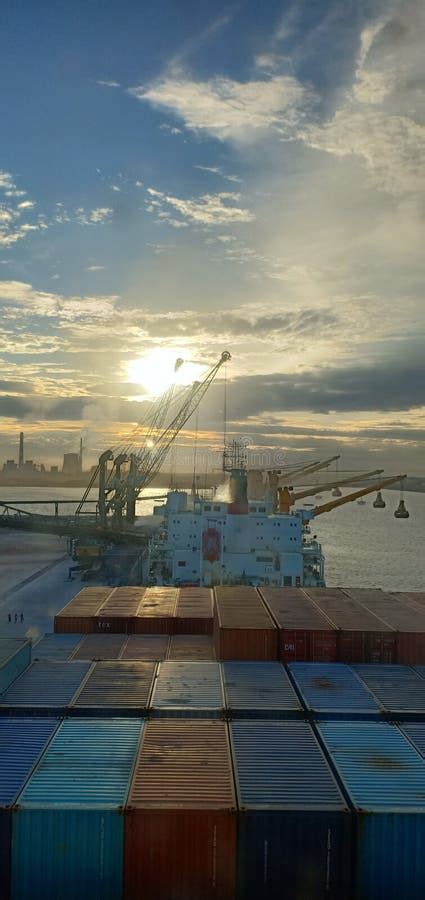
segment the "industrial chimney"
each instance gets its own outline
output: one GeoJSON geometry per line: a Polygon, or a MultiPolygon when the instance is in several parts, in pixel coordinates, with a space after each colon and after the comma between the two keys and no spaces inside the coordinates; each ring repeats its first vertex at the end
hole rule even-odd
{"type": "Polygon", "coordinates": [[[19,462],[18,464],[20,469],[24,467],[24,433],[22,432],[20,433],[19,446],[19,462]]]}

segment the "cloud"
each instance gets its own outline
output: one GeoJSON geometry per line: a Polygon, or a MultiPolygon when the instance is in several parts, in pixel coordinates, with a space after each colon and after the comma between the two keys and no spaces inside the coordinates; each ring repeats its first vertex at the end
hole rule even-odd
{"type": "Polygon", "coordinates": [[[300,108],[305,106],[313,96],[295,77],[278,75],[266,80],[239,82],[225,77],[216,77],[208,81],[194,81],[181,75],[165,78],[147,87],[141,86],[129,89],[129,93],[140,101],[149,103],[156,107],[168,109],[184,122],[185,127],[200,134],[204,133],[220,140],[231,140],[242,142],[254,140],[263,135],[265,130],[298,120],[300,108]]]}
{"type": "Polygon", "coordinates": [[[113,88],[118,88],[122,86],[117,81],[109,80],[102,80],[100,79],[95,82],[99,85],[113,88]]]}
{"type": "Polygon", "coordinates": [[[77,219],[80,224],[97,224],[106,222],[110,220],[113,214],[112,208],[107,207],[97,208],[87,211],[81,207],[76,210],[77,219]]]}
{"type": "Polygon", "coordinates": [[[194,224],[209,225],[218,225],[250,222],[254,220],[254,214],[249,210],[236,204],[241,200],[241,194],[233,192],[222,192],[215,194],[206,194],[196,199],[188,199],[178,198],[152,188],[147,188],[149,199],[147,206],[148,211],[156,214],[159,220],[171,224],[175,224],[179,227],[188,221],[194,224]],[[169,214],[170,209],[182,216],[180,220],[171,219],[169,214]]]}
{"type": "Polygon", "coordinates": [[[10,281],[0,281],[0,304],[10,315],[14,310],[19,317],[26,314],[43,318],[54,318],[69,322],[85,320],[90,321],[99,319],[105,321],[112,315],[118,300],[117,296],[95,297],[64,297],[59,294],[35,290],[29,283],[8,280],[10,281]]]}
{"type": "Polygon", "coordinates": [[[182,129],[179,128],[175,126],[172,126],[167,123],[163,123],[159,126],[161,130],[167,132],[170,134],[175,136],[183,133],[182,129]]]}
{"type": "Polygon", "coordinates": [[[239,176],[230,174],[226,174],[219,166],[206,166],[198,164],[193,167],[202,171],[219,176],[228,181],[232,182],[236,182],[240,183],[242,180],[239,176]]]}
{"type": "Polygon", "coordinates": [[[17,206],[17,209],[21,210],[34,208],[36,206],[35,202],[28,200],[20,202],[17,206]]]}
{"type": "Polygon", "coordinates": [[[91,265],[87,267],[86,266],[86,271],[94,272],[104,270],[105,268],[104,266],[100,265],[91,265]]]}

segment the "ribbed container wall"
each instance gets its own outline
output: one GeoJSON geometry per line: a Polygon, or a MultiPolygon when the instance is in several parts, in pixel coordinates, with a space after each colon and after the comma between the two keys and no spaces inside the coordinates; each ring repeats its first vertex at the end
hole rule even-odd
{"type": "Polygon", "coordinates": [[[141,600],[136,614],[132,621],[134,633],[139,634],[173,634],[173,625],[178,593],[178,589],[171,587],[156,587],[154,588],[147,588],[141,600]]]}
{"type": "Polygon", "coordinates": [[[408,738],[416,750],[420,753],[422,757],[425,757],[425,722],[417,722],[413,723],[405,723],[401,726],[401,730],[408,738]]]}
{"type": "Polygon", "coordinates": [[[89,662],[58,662],[47,660],[38,660],[33,663],[13,684],[0,698],[0,715],[9,715],[13,712],[22,715],[57,715],[63,712],[68,707],[91,667],[89,662]]]}
{"type": "Polygon", "coordinates": [[[86,636],[76,648],[71,657],[72,660],[115,660],[120,658],[122,652],[126,645],[126,638],[124,635],[112,634],[94,634],[86,636]]]}
{"type": "Polygon", "coordinates": [[[337,629],[318,609],[301,588],[273,588],[261,587],[259,591],[279,630],[279,657],[283,662],[300,661],[334,662],[337,658],[337,629]]]}
{"type": "Polygon", "coordinates": [[[8,900],[10,888],[10,857],[12,820],[11,807],[23,787],[38,759],[43,752],[49,740],[59,724],[58,720],[50,719],[36,719],[2,718],[0,722],[0,900],[8,900]]]}
{"type": "Polygon", "coordinates": [[[5,638],[0,640],[0,693],[4,692],[12,683],[29,665],[31,661],[31,642],[24,639],[5,638]]]}
{"type": "Polygon", "coordinates": [[[87,679],[72,702],[69,712],[75,715],[100,716],[119,716],[144,715],[148,707],[156,671],[156,664],[152,662],[128,661],[120,661],[116,662],[104,661],[94,665],[87,679]]]}
{"type": "Polygon", "coordinates": [[[167,655],[170,638],[165,635],[130,635],[122,648],[119,659],[125,660],[163,661],[167,655]]]}
{"type": "Polygon", "coordinates": [[[158,673],[153,690],[150,706],[151,715],[169,717],[173,716],[190,717],[219,717],[224,715],[224,701],[220,665],[216,662],[188,662],[166,661],[159,664],[158,673]]]}
{"type": "Polygon", "coordinates": [[[63,662],[69,660],[83,638],[82,634],[45,634],[43,638],[33,647],[33,659],[45,659],[53,661],[63,662]]]}
{"type": "Polygon", "coordinates": [[[285,669],[279,662],[226,662],[222,664],[222,669],[227,713],[232,717],[253,718],[288,718],[302,715],[302,707],[285,669]]]}
{"type": "Polygon", "coordinates": [[[230,724],[231,740],[239,809],[238,874],[238,900],[279,900],[283,897],[311,900],[340,900],[349,896],[351,880],[351,818],[346,803],[312,728],[305,722],[261,721],[235,721],[230,724]]]}
{"type": "Polygon", "coordinates": [[[319,588],[305,588],[306,593],[317,605],[320,609],[338,629],[338,661],[349,663],[392,663],[396,661],[396,635],[394,629],[371,612],[363,607],[350,596],[340,588],[327,589],[319,588]]]}
{"type": "Polygon", "coordinates": [[[191,635],[212,634],[213,630],[213,591],[208,588],[193,587],[179,589],[174,620],[174,633],[191,635]]]}
{"type": "Polygon", "coordinates": [[[365,608],[377,615],[397,631],[395,662],[413,665],[425,663],[425,609],[421,608],[419,604],[408,604],[400,600],[396,595],[387,593],[377,589],[363,589],[343,588],[346,592],[365,608]]]}
{"type": "Polygon", "coordinates": [[[139,606],[145,593],[146,589],[142,587],[132,586],[115,588],[109,595],[97,615],[97,630],[102,632],[106,630],[108,633],[129,634],[133,632],[133,619],[136,617],[139,606]]]}
{"type": "Polygon", "coordinates": [[[65,721],[57,732],[18,800],[18,811],[14,814],[12,842],[12,900],[95,900],[122,900],[124,819],[120,810],[125,804],[142,726],[142,720],[111,719],[90,721],[71,719],[65,721]]]}
{"type": "Polygon", "coordinates": [[[367,687],[350,667],[341,663],[291,663],[289,669],[307,710],[317,717],[349,719],[356,718],[375,718],[382,714],[382,707],[367,687]]]}
{"type": "Polygon", "coordinates": [[[104,604],[107,598],[112,591],[111,587],[96,587],[84,587],[54,618],[54,631],[58,633],[90,633],[96,630],[96,616],[104,604]]]}
{"type": "Polygon", "coordinates": [[[145,728],[130,791],[126,818],[124,900],[139,900],[144,897],[157,900],[234,900],[236,884],[236,805],[230,751],[226,723],[217,721],[165,719],[149,722],[145,728]]]}
{"type": "Polygon", "coordinates": [[[176,634],[170,637],[170,642],[167,657],[170,660],[198,660],[206,660],[215,661],[215,653],[212,635],[176,634]]]}
{"type": "Polygon", "coordinates": [[[278,633],[275,624],[256,590],[251,587],[215,587],[214,592],[214,640],[216,656],[218,660],[273,660],[277,658],[278,646],[278,633]]]}
{"type": "Polygon", "coordinates": [[[415,750],[397,727],[387,723],[357,722],[322,722],[317,727],[355,809],[355,877],[353,881],[355,900],[423,900],[425,876],[425,761],[415,750]]]}
{"type": "Polygon", "coordinates": [[[408,666],[398,665],[375,666],[371,665],[358,665],[354,667],[355,671],[367,687],[377,699],[387,714],[395,718],[425,718],[425,682],[416,671],[408,666]]]}

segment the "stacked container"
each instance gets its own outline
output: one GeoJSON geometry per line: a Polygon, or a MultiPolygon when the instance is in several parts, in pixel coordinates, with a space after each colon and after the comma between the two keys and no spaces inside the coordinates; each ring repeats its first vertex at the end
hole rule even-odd
{"type": "Polygon", "coordinates": [[[128,586],[115,588],[109,595],[98,614],[97,619],[97,630],[102,631],[106,630],[112,633],[132,633],[133,629],[133,620],[136,615],[146,589],[142,587],[138,587],[128,586]]]}
{"type": "Polygon", "coordinates": [[[394,661],[413,665],[425,663],[425,609],[419,604],[399,600],[395,595],[385,593],[378,589],[350,589],[343,589],[365,608],[378,616],[397,632],[396,655],[394,661]]]}
{"type": "Polygon", "coordinates": [[[93,587],[84,587],[54,618],[54,631],[60,633],[89,633],[96,630],[96,617],[109,595],[112,591],[112,587],[93,587]]]}
{"type": "Polygon", "coordinates": [[[12,813],[11,809],[37,761],[58,725],[58,721],[54,719],[1,718],[0,724],[0,900],[8,900],[10,883],[10,860],[12,813]]]}
{"type": "Polygon", "coordinates": [[[252,587],[226,587],[214,588],[215,599],[214,606],[214,638],[216,657],[221,660],[271,660],[277,658],[278,636],[276,626],[256,590],[252,587]]]}
{"type": "Polygon", "coordinates": [[[317,661],[332,662],[337,660],[337,629],[307,596],[301,588],[273,588],[261,587],[260,592],[279,630],[279,657],[283,662],[298,661],[317,661]]]}
{"type": "Polygon", "coordinates": [[[319,724],[318,729],[355,811],[355,865],[354,896],[360,900],[423,900],[425,879],[425,761],[395,726],[387,723],[357,722],[328,722],[319,724]]]}
{"type": "Polygon", "coordinates": [[[111,660],[119,658],[126,644],[126,639],[124,635],[114,634],[93,634],[87,636],[78,644],[71,657],[74,660],[111,660]]]}
{"type": "Polygon", "coordinates": [[[130,635],[124,645],[121,652],[120,659],[125,660],[133,660],[160,661],[166,658],[169,644],[169,637],[165,635],[130,635]]]}
{"type": "Polygon", "coordinates": [[[140,720],[115,719],[88,721],[80,719],[68,719],[61,725],[18,800],[18,810],[14,817],[12,848],[12,900],[89,900],[118,900],[122,897],[124,818],[121,813],[126,800],[142,725],[140,720]]]}
{"type": "Polygon", "coordinates": [[[31,642],[25,639],[4,638],[0,640],[0,693],[4,692],[12,683],[29,665],[31,661],[31,642]]]}
{"type": "Polygon", "coordinates": [[[124,900],[138,900],[142,897],[158,900],[235,900],[236,824],[235,800],[231,758],[226,724],[217,720],[165,720],[149,721],[145,728],[130,790],[126,819],[124,900]]]}
{"type": "Polygon", "coordinates": [[[179,589],[176,609],[175,611],[174,632],[177,634],[212,634],[213,628],[213,594],[211,589],[205,588],[192,587],[179,589]]]}
{"type": "Polygon", "coordinates": [[[211,635],[176,634],[171,637],[168,652],[167,658],[171,660],[214,660],[215,658],[213,639],[211,635]]]}
{"type": "Polygon", "coordinates": [[[396,637],[394,629],[372,612],[363,607],[345,592],[338,588],[329,589],[317,588],[305,588],[307,595],[312,598],[319,608],[338,629],[338,660],[342,662],[391,663],[396,662],[396,637]]]}
{"type": "Polygon", "coordinates": [[[295,691],[283,666],[277,662],[236,662],[222,663],[226,711],[231,717],[276,718],[288,718],[302,715],[302,708],[295,691]]]}
{"type": "Polygon", "coordinates": [[[351,838],[350,817],[346,803],[310,725],[303,722],[267,721],[234,721],[230,726],[233,758],[239,810],[238,881],[240,900],[279,900],[283,897],[311,900],[341,900],[348,897],[351,880],[350,863],[351,838]]]}
{"type": "MultiPolygon", "coordinates": [[[[293,663],[288,666],[294,682],[306,708],[314,717],[348,719],[359,718],[375,718],[382,713],[382,708],[378,701],[349,666],[339,663],[293,663]]],[[[383,667],[367,667],[380,669],[383,667]]]]}
{"type": "Polygon", "coordinates": [[[170,587],[157,587],[146,589],[138,607],[137,613],[133,621],[134,634],[171,634],[173,631],[173,619],[176,607],[178,594],[178,589],[170,587]]]}
{"type": "Polygon", "coordinates": [[[355,670],[364,683],[377,699],[388,716],[397,719],[408,719],[425,718],[425,681],[411,667],[400,665],[386,665],[382,666],[364,665],[356,665],[355,670]]]}
{"type": "Polygon", "coordinates": [[[63,633],[59,634],[45,634],[37,644],[33,647],[33,659],[45,659],[53,661],[68,661],[81,641],[83,636],[80,634],[72,634],[63,633]]]}
{"type": "Polygon", "coordinates": [[[153,691],[150,706],[151,713],[155,716],[212,717],[219,717],[224,715],[224,701],[220,665],[216,662],[181,662],[167,661],[160,664],[158,674],[153,691]]]}
{"type": "Polygon", "coordinates": [[[99,662],[94,665],[88,677],[72,702],[70,712],[76,715],[97,716],[119,716],[144,715],[148,707],[157,665],[152,662],[128,661],[120,662],[99,662]]]}
{"type": "Polygon", "coordinates": [[[30,716],[39,715],[59,715],[64,712],[71,703],[92,665],[88,662],[58,662],[47,660],[38,660],[33,663],[9,688],[0,698],[0,715],[9,715],[13,714],[30,716]]]}

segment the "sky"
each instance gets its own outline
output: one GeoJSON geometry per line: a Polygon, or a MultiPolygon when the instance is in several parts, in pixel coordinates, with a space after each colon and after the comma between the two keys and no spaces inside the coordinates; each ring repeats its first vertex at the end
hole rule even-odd
{"type": "MultiPolygon", "coordinates": [[[[0,460],[16,456],[19,430],[25,431],[27,455],[46,463],[61,463],[62,452],[76,451],[82,434],[89,463],[104,449],[126,441],[146,411],[148,400],[165,386],[174,358],[183,357],[187,380],[209,370],[225,348],[233,355],[226,372],[228,435],[242,435],[255,453],[290,462],[342,453],[345,468],[376,468],[424,475],[425,397],[424,213],[425,155],[425,7],[422,0],[317,0],[207,2],[203,0],[107,0],[76,0],[59,4],[48,0],[4,2],[0,38],[0,460]]],[[[197,419],[198,447],[218,449],[223,439],[223,377],[208,392],[197,419]]],[[[194,421],[179,444],[193,446],[194,421]]]]}

